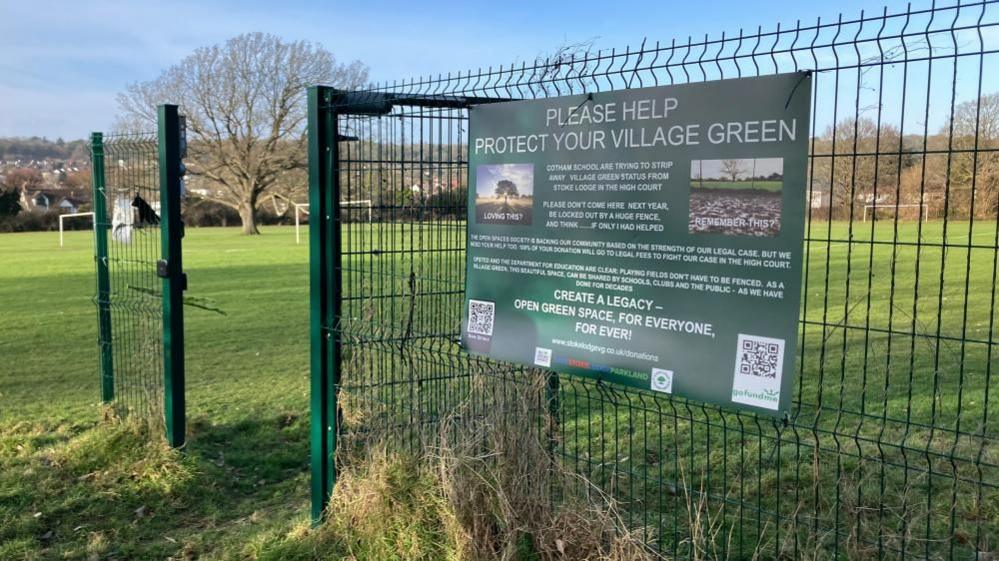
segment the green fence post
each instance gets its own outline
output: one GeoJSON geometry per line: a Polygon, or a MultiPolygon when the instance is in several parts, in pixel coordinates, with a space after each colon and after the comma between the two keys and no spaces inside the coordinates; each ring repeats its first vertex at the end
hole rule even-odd
{"type": "Polygon", "coordinates": [[[105,184],[103,134],[95,131],[91,136],[92,174],[95,246],[95,257],[97,272],[97,300],[99,327],[98,333],[99,341],[101,384],[101,398],[103,403],[109,403],[115,398],[112,337],[110,303],[110,273],[109,268],[108,225],[105,184]]]}
{"type": "Polygon", "coordinates": [[[313,524],[319,523],[322,519],[336,480],[335,456],[338,418],[337,391],[340,369],[339,335],[335,331],[341,304],[340,279],[340,259],[338,207],[339,198],[338,153],[336,138],[336,114],[329,108],[332,92],[330,88],[317,86],[308,89],[308,115],[310,281],[311,461],[311,495],[313,524]]]}
{"type": "Polygon", "coordinates": [[[546,401],[548,409],[549,421],[549,452],[553,460],[556,456],[560,427],[560,382],[558,373],[554,372],[549,372],[547,376],[546,393],[546,401]]]}
{"type": "Polygon", "coordinates": [[[180,447],[184,445],[186,424],[183,303],[183,292],[186,288],[186,276],[183,271],[181,244],[183,233],[180,210],[181,196],[181,122],[176,105],[159,105],[158,110],[158,154],[160,179],[161,249],[162,258],[158,264],[158,274],[162,277],[164,374],[164,409],[166,437],[171,446],[180,447]]]}

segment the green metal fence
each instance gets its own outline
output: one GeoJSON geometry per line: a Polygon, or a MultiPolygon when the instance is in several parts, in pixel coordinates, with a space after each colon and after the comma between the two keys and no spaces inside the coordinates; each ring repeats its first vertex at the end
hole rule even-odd
{"type": "Polygon", "coordinates": [[[336,480],[336,452],[388,435],[401,447],[419,451],[436,434],[441,420],[460,408],[467,415],[504,405],[505,397],[534,391],[528,380],[544,373],[468,356],[458,346],[464,289],[468,106],[472,104],[807,70],[815,71],[800,333],[799,381],[790,418],[782,421],[591,380],[551,376],[544,396],[531,394],[541,416],[548,407],[547,433],[559,461],[607,490],[652,549],[672,558],[882,558],[981,559],[999,553],[999,417],[994,413],[999,255],[999,81],[999,9],[994,1],[982,1],[745,31],[602,52],[570,51],[529,63],[396,82],[353,93],[314,87],[309,95],[312,332],[313,516],[320,517],[336,480]],[[339,201],[371,199],[371,222],[363,209],[339,201]],[[479,400],[472,389],[481,384],[502,388],[479,400]]]}
{"type": "Polygon", "coordinates": [[[163,426],[168,440],[174,446],[183,446],[185,410],[184,398],[183,325],[182,298],[186,283],[181,264],[182,225],[180,220],[182,123],[175,106],[164,105],[159,108],[157,133],[91,134],[94,195],[98,330],[101,398],[119,417],[138,416],[163,426]]]}

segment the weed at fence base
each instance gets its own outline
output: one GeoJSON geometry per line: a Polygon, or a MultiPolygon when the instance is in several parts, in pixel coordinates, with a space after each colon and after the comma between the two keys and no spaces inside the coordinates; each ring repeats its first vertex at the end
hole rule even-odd
{"type": "MultiPolygon", "coordinates": [[[[364,432],[364,437],[347,434],[339,452],[341,469],[322,533],[353,536],[352,554],[360,551],[373,558],[492,560],[570,560],[643,561],[657,558],[640,539],[641,532],[627,530],[612,500],[584,478],[563,468],[548,449],[545,434],[547,407],[542,407],[546,376],[542,375],[510,392],[503,382],[487,376],[475,375],[468,396],[422,434],[423,446],[415,453],[400,450],[397,434],[364,432]],[[414,548],[401,552],[402,544],[414,548]]],[[[348,418],[368,421],[377,418],[380,410],[359,412],[362,401],[343,396],[342,401],[353,405],[348,418]]]]}

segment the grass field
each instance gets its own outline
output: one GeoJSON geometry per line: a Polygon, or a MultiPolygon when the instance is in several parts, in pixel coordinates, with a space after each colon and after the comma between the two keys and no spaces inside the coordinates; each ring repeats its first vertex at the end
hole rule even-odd
{"type": "MultiPolygon", "coordinates": [[[[227,316],[196,309],[187,310],[189,445],[185,456],[143,445],[128,431],[94,433],[99,415],[93,265],[90,232],[70,232],[62,249],[55,232],[0,236],[0,355],[0,558],[165,558],[280,558],[307,522],[308,509],[308,246],[295,244],[292,228],[268,228],[261,237],[242,237],[236,229],[190,229],[184,242],[191,296],[209,300],[227,316]]],[[[951,519],[959,529],[984,527],[987,534],[999,534],[997,417],[986,409],[987,397],[999,390],[990,340],[995,341],[995,225],[958,223],[901,223],[897,232],[888,221],[867,225],[813,222],[806,235],[807,282],[803,296],[804,344],[802,351],[798,426],[781,438],[805,444],[805,452],[788,445],[766,465],[783,467],[784,478],[800,471],[786,482],[718,456],[723,441],[746,454],[771,454],[769,441],[758,437],[754,450],[743,433],[714,431],[714,446],[695,452],[702,461],[730,477],[759,478],[754,486],[719,490],[731,500],[730,492],[772,496],[776,490],[815,485],[815,504],[849,498],[861,512],[871,512],[879,501],[932,513],[899,530],[943,536],[951,519]],[[982,497],[973,496],[978,478],[991,483],[982,497]],[[885,497],[897,487],[915,498],[885,497]],[[892,464],[878,473],[881,459],[892,464]]],[[[568,396],[565,405],[565,431],[589,436],[600,448],[588,451],[583,471],[597,480],[614,480],[621,473],[665,473],[654,451],[604,447],[607,441],[656,443],[668,431],[647,425],[656,416],[642,413],[637,430],[633,412],[611,408],[600,417],[578,415],[584,398],[568,396]]],[[[693,414],[679,426],[689,436],[700,430],[693,414]]],[[[586,442],[566,442],[566,452],[579,459],[586,442]]],[[[861,524],[859,517],[842,521],[844,533],[861,524]]],[[[817,527],[833,524],[823,516],[817,527]]],[[[892,527],[899,510],[890,510],[892,527]]],[[[742,428],[744,419],[727,421],[742,428]]]]}
{"type": "MultiPolygon", "coordinates": [[[[185,243],[185,261],[192,295],[211,299],[227,316],[189,308],[186,315],[190,440],[188,457],[172,465],[179,472],[155,474],[149,488],[110,484],[89,490],[82,477],[121,454],[130,459],[149,450],[134,451],[125,446],[103,449],[88,432],[100,417],[96,354],[95,276],[90,232],[67,232],[65,247],[59,248],[57,232],[0,235],[0,252],[7,265],[0,272],[0,515],[0,559],[40,556],[87,558],[94,550],[122,558],[153,559],[188,551],[193,556],[243,557],[261,536],[280,536],[307,521],[308,509],[308,245],[296,245],[292,228],[268,228],[265,235],[252,238],[239,235],[238,229],[189,229],[185,243]],[[78,454],[95,456],[58,469],[46,449],[75,442],[81,434],[87,440],[78,454]]],[[[156,467],[125,463],[139,471],[156,467]]],[[[118,437],[134,444],[127,434],[118,437]]]]}
{"type": "MultiPolygon", "coordinates": [[[[193,416],[225,417],[267,405],[266,410],[306,412],[308,372],[308,245],[296,245],[293,228],[271,228],[266,235],[253,238],[240,236],[237,229],[191,229],[185,241],[185,262],[191,295],[206,298],[226,312],[226,316],[189,308],[187,315],[189,408],[193,416]]],[[[0,420],[76,421],[97,415],[98,387],[95,383],[96,311],[92,300],[96,289],[90,232],[67,232],[65,248],[58,247],[58,233],[13,234],[0,236],[0,252],[8,265],[0,271],[0,300],[4,307],[0,330],[2,356],[16,358],[5,363],[0,384],[4,407],[0,411],[0,420]],[[39,391],[44,391],[47,399],[39,399],[39,391]]]]}
{"type": "Polygon", "coordinates": [[[712,180],[706,181],[692,180],[690,184],[691,188],[696,189],[713,189],[736,190],[759,190],[773,192],[780,192],[782,189],[783,181],[735,181],[737,182],[712,180]]]}

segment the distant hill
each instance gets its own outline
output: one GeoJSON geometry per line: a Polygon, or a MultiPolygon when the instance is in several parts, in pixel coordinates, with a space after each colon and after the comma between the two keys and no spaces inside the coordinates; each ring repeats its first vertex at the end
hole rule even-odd
{"type": "Polygon", "coordinates": [[[67,160],[83,160],[88,158],[88,143],[84,140],[78,140],[66,141],[61,138],[53,141],[43,137],[12,137],[10,138],[0,138],[0,160],[15,160],[19,159],[36,160],[52,159],[67,160]]]}

